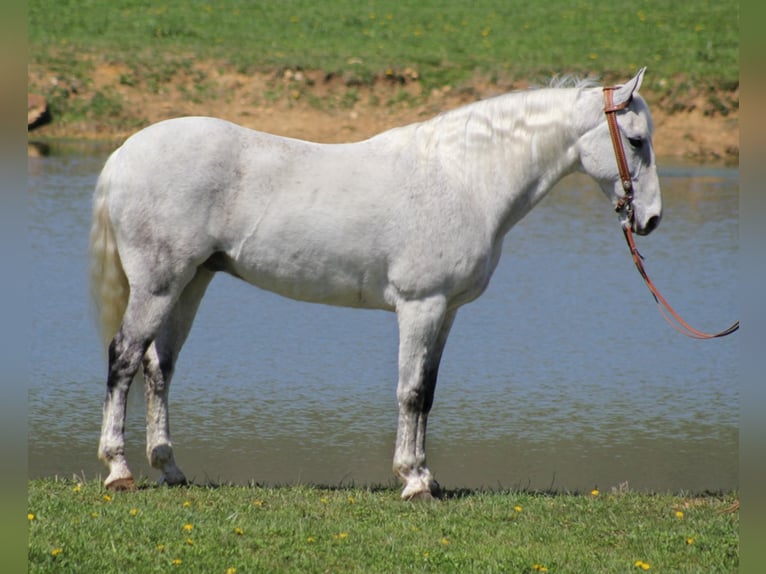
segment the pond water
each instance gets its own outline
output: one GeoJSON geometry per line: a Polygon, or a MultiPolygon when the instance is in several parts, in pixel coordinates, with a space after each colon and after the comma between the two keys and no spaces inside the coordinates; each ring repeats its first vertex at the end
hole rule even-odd
{"type": "MultiPolygon", "coordinates": [[[[738,488],[739,335],[712,341],[691,341],[665,324],[632,263],[616,219],[600,190],[585,176],[569,176],[507,236],[502,259],[485,295],[460,310],[445,351],[428,436],[429,465],[443,486],[575,490],[606,489],[626,482],[635,490],[699,491],[738,488]]],[[[191,480],[278,484],[306,482],[336,485],[392,483],[391,464],[396,423],[396,319],[392,313],[344,309],[293,302],[220,274],[210,286],[178,365],[171,392],[171,422],[177,461],[191,480]]],[[[28,435],[29,477],[78,474],[90,478],[106,473],[96,456],[106,369],[88,302],[87,255],[91,192],[108,150],[59,145],[48,156],[29,159],[28,194],[32,264],[28,435]]],[[[694,326],[712,332],[737,319],[738,169],[669,164],[660,169],[666,216],[656,233],[637,240],[650,275],[670,302],[694,326]]],[[[144,459],[143,393],[138,382],[130,394],[126,448],[135,475],[157,476],[144,459]]]]}

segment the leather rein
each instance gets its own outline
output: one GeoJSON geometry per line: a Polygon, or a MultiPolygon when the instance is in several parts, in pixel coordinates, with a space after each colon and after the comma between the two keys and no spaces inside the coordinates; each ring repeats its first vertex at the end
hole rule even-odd
{"type": "Polygon", "coordinates": [[[694,339],[708,339],[724,337],[740,329],[738,320],[728,328],[716,333],[707,333],[694,328],[684,321],[661,294],[647,274],[643,264],[643,258],[636,247],[631,227],[632,213],[632,203],[634,195],[633,184],[617,122],[616,113],[628,107],[632,98],[628,98],[625,102],[615,105],[613,101],[613,93],[616,87],[603,87],[605,105],[604,110],[607,120],[624,194],[618,201],[614,210],[622,216],[621,221],[623,232],[635,265],[654,298],[663,317],[670,325],[683,334],[694,339]]]}

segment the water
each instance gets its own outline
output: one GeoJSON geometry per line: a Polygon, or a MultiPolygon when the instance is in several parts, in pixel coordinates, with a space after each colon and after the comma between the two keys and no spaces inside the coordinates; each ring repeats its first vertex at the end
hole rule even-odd
{"type": "MultiPolygon", "coordinates": [[[[605,199],[587,177],[573,176],[565,180],[508,235],[502,260],[485,295],[460,311],[445,351],[428,438],[429,464],[445,487],[513,487],[582,490],[627,484],[638,490],[703,491],[738,487],[738,335],[715,341],[688,340],[665,324],[634,268],[615,217],[605,199]]],[[[221,275],[212,283],[181,356],[171,392],[171,421],[177,461],[192,480],[275,483],[392,484],[390,470],[396,422],[396,322],[393,313],[342,309],[292,302],[221,275]]],[[[29,159],[30,250],[33,257],[29,403],[29,476],[96,476],[105,472],[96,457],[105,369],[87,298],[87,248],[91,192],[107,150],[54,147],[52,156],[29,159]]],[[[698,329],[719,330],[737,318],[738,170],[677,165],[660,169],[666,218],[654,235],[637,239],[650,275],[677,310],[698,329]]],[[[130,395],[127,438],[129,459],[136,475],[157,476],[145,461],[142,389],[135,386],[130,395]]]]}

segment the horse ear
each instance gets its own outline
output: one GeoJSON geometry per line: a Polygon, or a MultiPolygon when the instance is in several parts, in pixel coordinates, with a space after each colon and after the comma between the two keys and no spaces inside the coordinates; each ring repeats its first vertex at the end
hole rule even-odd
{"type": "Polygon", "coordinates": [[[633,78],[615,90],[613,98],[615,105],[619,105],[629,101],[633,95],[640,87],[646,67],[642,67],[633,78]]]}

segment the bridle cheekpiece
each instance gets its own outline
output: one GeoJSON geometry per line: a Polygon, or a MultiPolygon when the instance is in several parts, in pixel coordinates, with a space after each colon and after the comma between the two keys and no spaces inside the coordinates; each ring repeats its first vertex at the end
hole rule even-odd
{"type": "Polygon", "coordinates": [[[613,101],[613,92],[618,88],[614,87],[603,87],[605,105],[604,110],[606,116],[623,189],[625,193],[618,201],[615,207],[615,211],[619,213],[625,212],[625,218],[622,225],[628,224],[632,218],[631,209],[632,211],[631,203],[633,199],[633,184],[617,122],[616,116],[616,112],[626,109],[630,104],[632,100],[632,95],[625,101],[619,104],[615,105],[613,101]]]}

